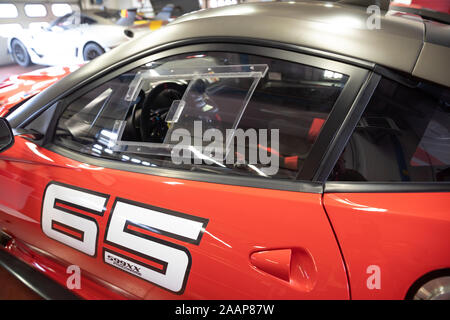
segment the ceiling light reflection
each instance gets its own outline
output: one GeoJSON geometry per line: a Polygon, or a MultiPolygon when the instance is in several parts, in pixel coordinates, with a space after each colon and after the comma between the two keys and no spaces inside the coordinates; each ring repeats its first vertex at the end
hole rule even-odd
{"type": "Polygon", "coordinates": [[[213,235],[209,232],[205,230],[204,231],[205,233],[209,235],[216,240],[220,242],[226,246],[230,248],[232,248],[232,246],[223,241],[217,237],[213,235]]]}
{"type": "Polygon", "coordinates": [[[372,207],[365,205],[355,203],[350,200],[346,199],[336,199],[338,202],[351,206],[353,210],[365,211],[370,212],[385,212],[389,211],[387,209],[372,207]]]}
{"type": "Polygon", "coordinates": [[[38,150],[38,146],[36,144],[29,142],[25,142],[25,143],[30,150],[36,155],[43,159],[53,162],[55,161],[53,160],[47,156],[43,154],[38,150]]]}

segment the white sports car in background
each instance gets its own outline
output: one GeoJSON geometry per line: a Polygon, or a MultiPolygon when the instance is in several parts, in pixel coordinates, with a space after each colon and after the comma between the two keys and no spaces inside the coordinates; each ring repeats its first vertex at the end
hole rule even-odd
{"type": "Polygon", "coordinates": [[[48,27],[44,27],[40,30],[36,30],[26,29],[11,36],[8,40],[8,51],[12,56],[15,62],[22,66],[27,66],[32,63],[44,65],[78,64],[91,60],[117,46],[133,37],[135,32],[132,31],[123,26],[116,25],[112,21],[93,14],[76,12],[72,12],[61,17],[53,21],[48,27]]]}

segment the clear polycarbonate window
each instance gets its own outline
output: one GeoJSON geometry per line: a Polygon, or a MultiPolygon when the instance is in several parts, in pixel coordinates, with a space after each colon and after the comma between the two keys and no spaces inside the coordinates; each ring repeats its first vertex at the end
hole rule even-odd
{"type": "MultiPolygon", "coordinates": [[[[165,64],[152,69],[138,72],[132,82],[125,97],[125,101],[136,101],[143,87],[153,86],[164,81],[184,81],[188,84],[181,98],[173,100],[165,118],[168,128],[164,138],[159,143],[142,141],[136,142],[122,140],[123,132],[126,126],[126,121],[116,121],[114,129],[114,135],[117,139],[108,141],[108,146],[112,147],[114,151],[125,151],[137,153],[159,154],[169,156],[175,144],[172,138],[178,129],[186,138],[191,139],[189,146],[199,144],[205,148],[209,141],[204,141],[202,130],[195,130],[196,121],[209,116],[214,109],[222,108],[221,113],[228,117],[213,118],[200,122],[219,131],[223,138],[222,147],[227,152],[226,141],[231,141],[233,135],[257,84],[267,71],[268,65],[235,65],[223,66],[182,68],[172,69],[165,64]],[[228,94],[226,90],[233,90],[228,94]],[[221,103],[216,103],[221,99],[221,103]]],[[[216,115],[221,110],[214,110],[216,115]]]]}
{"type": "Polygon", "coordinates": [[[101,85],[71,102],[59,120],[54,143],[94,156],[117,160],[135,165],[153,167],[166,167],[212,173],[248,175],[294,179],[318,136],[334,104],[348,80],[348,76],[332,71],[290,62],[244,54],[216,52],[205,52],[179,55],[152,62],[125,73],[101,85]]]}

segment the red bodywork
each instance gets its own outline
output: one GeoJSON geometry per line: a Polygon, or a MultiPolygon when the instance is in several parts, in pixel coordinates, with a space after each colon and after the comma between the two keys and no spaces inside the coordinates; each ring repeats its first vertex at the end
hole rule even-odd
{"type": "Polygon", "coordinates": [[[392,1],[391,5],[396,6],[401,6],[408,7],[416,9],[429,9],[440,12],[449,13],[450,15],[450,1],[448,0],[419,0],[401,1],[395,0],[393,1],[392,1]]]}
{"type": "MultiPolygon", "coordinates": [[[[99,167],[76,161],[41,147],[24,136],[16,136],[14,146],[0,155],[0,228],[13,239],[3,249],[64,286],[69,276],[66,271],[69,265],[76,264],[82,269],[81,288],[73,291],[81,297],[88,299],[366,299],[403,299],[415,281],[432,271],[450,267],[450,217],[448,213],[450,198],[448,193],[308,193],[226,185],[177,179],[99,167]],[[208,219],[201,243],[193,244],[169,238],[163,234],[153,235],[159,239],[183,246],[189,250],[192,260],[185,290],[179,295],[106,264],[103,260],[102,249],[113,250],[143,263],[150,263],[144,258],[105,243],[105,237],[114,202],[118,197],[136,202],[208,219]],[[47,187],[52,181],[109,195],[103,217],[86,211],[81,213],[96,222],[99,231],[96,256],[90,256],[48,237],[43,231],[41,224],[43,200],[47,187]],[[373,266],[380,268],[380,288],[371,288],[369,284],[373,266]]],[[[318,131],[323,123],[315,123],[312,132],[318,131]]],[[[20,81],[32,81],[19,75],[20,81]]],[[[46,84],[50,85],[55,78],[50,78],[46,84]]],[[[5,107],[12,108],[12,102],[5,107]]],[[[9,94],[17,93],[10,89],[9,94]]]]}
{"type": "Polygon", "coordinates": [[[69,67],[63,66],[65,67],[51,67],[37,70],[20,75],[11,76],[0,84],[0,117],[6,116],[12,107],[33,96],[42,91],[67,75],[79,68],[81,66],[73,66],[69,67]]]}
{"type": "MultiPolygon", "coordinates": [[[[128,172],[86,165],[41,148],[21,137],[17,137],[14,147],[1,154],[0,171],[1,200],[0,205],[0,226],[9,234],[23,242],[43,250],[49,255],[57,257],[67,265],[78,264],[84,273],[92,275],[94,281],[106,282],[118,287],[139,298],[156,299],[223,299],[227,298],[246,299],[349,299],[349,294],[346,273],[336,240],[322,206],[322,195],[233,186],[181,180],[128,172]],[[98,248],[108,248],[126,254],[121,250],[103,243],[104,234],[114,198],[119,197],[201,217],[207,217],[209,222],[200,245],[184,244],[179,241],[170,241],[185,245],[192,255],[192,265],[185,293],[179,296],[103,263],[101,253],[93,258],[49,238],[42,232],[40,224],[42,202],[44,190],[50,181],[56,181],[77,186],[112,195],[103,217],[89,215],[97,221],[99,227],[98,248]],[[291,249],[291,280],[287,281],[261,271],[252,264],[250,257],[253,253],[276,249],[291,249]]],[[[65,285],[67,275],[47,265],[47,260],[34,253],[34,258],[27,256],[27,260],[44,267],[38,268],[65,285]]],[[[76,293],[85,298],[96,297],[111,298],[110,288],[97,293],[91,287],[82,285],[76,293]]],[[[12,246],[10,252],[14,254],[17,250],[12,246]]],[[[141,257],[133,256],[137,260],[142,261],[141,257]]]]}

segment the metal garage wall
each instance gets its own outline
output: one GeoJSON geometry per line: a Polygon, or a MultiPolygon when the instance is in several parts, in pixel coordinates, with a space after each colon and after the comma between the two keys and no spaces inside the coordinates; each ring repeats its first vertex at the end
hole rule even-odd
{"type": "Polygon", "coordinates": [[[7,53],[7,45],[6,43],[8,35],[13,28],[28,28],[30,24],[42,22],[49,22],[56,19],[51,9],[51,4],[58,3],[67,3],[80,9],[81,0],[49,0],[45,1],[25,0],[10,1],[6,0],[2,0],[0,3],[3,4],[10,3],[16,6],[18,13],[18,17],[14,18],[0,18],[0,65],[12,63],[12,59],[7,53]],[[28,4],[43,4],[46,8],[47,13],[45,17],[28,17],[25,12],[24,6],[28,4]]]}

